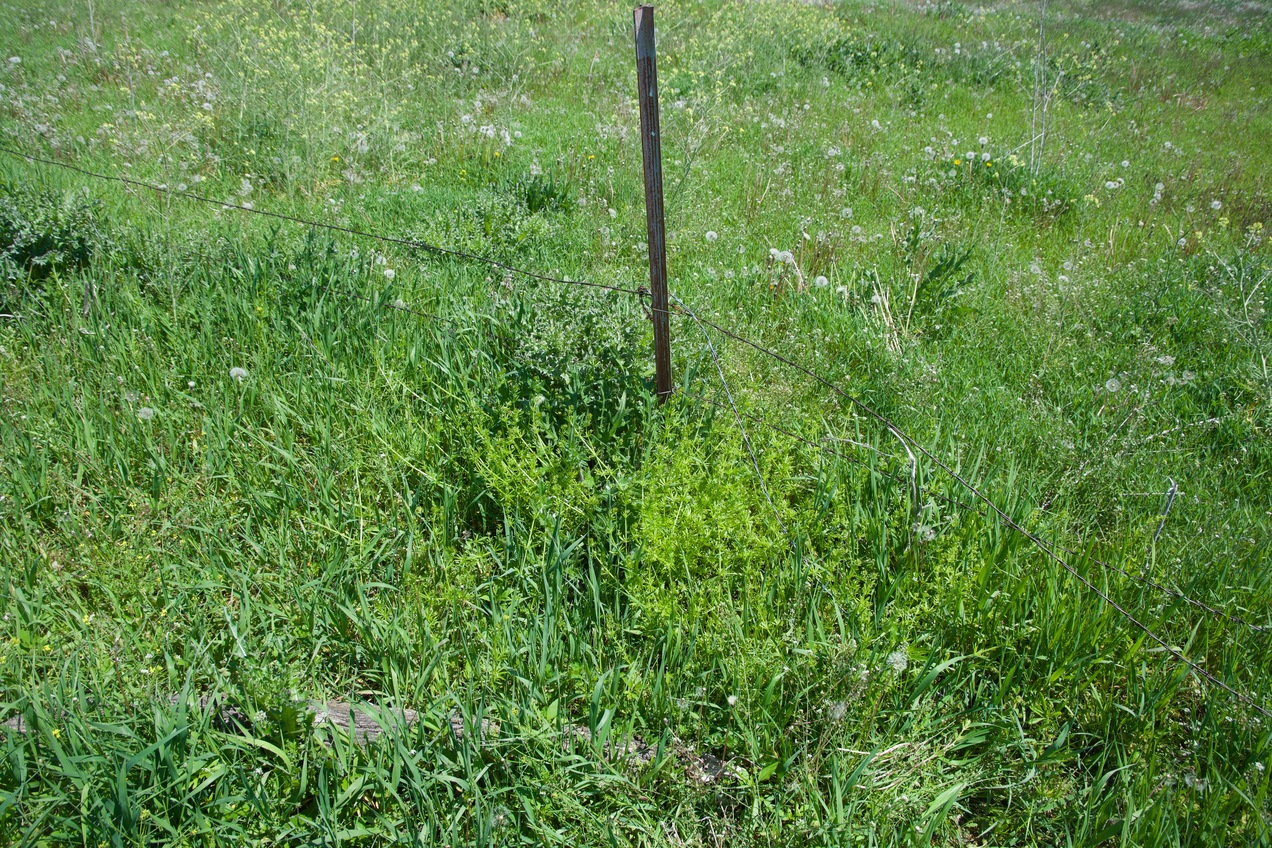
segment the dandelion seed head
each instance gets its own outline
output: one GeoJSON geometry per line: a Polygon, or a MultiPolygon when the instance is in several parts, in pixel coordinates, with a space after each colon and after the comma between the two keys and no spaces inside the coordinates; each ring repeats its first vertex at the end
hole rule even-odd
{"type": "Polygon", "coordinates": [[[155,411],[149,407],[142,407],[137,411],[138,418],[144,421],[149,421],[154,417],[155,411]]]}
{"type": "Polygon", "coordinates": [[[1104,386],[1106,390],[1111,393],[1116,393],[1121,389],[1122,385],[1119,379],[1115,377],[1107,380],[1104,386]]]}
{"type": "Polygon", "coordinates": [[[716,241],[718,234],[714,231],[707,231],[705,235],[706,241],[710,243],[716,241]]]}
{"type": "Polygon", "coordinates": [[[395,270],[391,268],[385,268],[383,272],[384,277],[388,280],[393,280],[396,274],[395,270]]]}
{"type": "Polygon", "coordinates": [[[1222,204],[1220,200],[1217,199],[1212,201],[1210,205],[1213,210],[1217,211],[1222,208],[1222,204]]]}
{"type": "Polygon", "coordinates": [[[988,137],[982,135],[978,140],[980,145],[983,146],[987,145],[989,141],[988,137]]]}
{"type": "Polygon", "coordinates": [[[905,650],[899,649],[890,653],[887,658],[887,664],[898,674],[903,673],[908,667],[908,656],[905,650]]]}
{"type": "Polygon", "coordinates": [[[230,378],[235,380],[240,383],[247,378],[248,374],[247,370],[241,367],[231,367],[229,371],[230,378]]]}
{"type": "Polygon", "coordinates": [[[829,283],[828,278],[822,275],[815,276],[814,282],[815,286],[820,287],[826,287],[829,283]]]}

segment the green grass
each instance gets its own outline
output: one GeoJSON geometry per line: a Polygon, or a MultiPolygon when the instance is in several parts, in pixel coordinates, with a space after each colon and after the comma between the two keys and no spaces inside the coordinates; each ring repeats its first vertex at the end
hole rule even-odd
{"type": "MultiPolygon", "coordinates": [[[[499,269],[131,189],[5,156],[0,158],[0,843],[20,845],[1272,845],[1269,725],[1256,709],[1198,678],[997,517],[955,505],[972,498],[923,456],[913,469],[899,440],[827,388],[735,341],[713,338],[738,406],[809,441],[745,420],[767,495],[729,410],[701,330],[683,315],[672,320],[677,398],[653,404],[650,325],[631,297],[506,277],[499,269]],[[365,748],[308,720],[306,703],[327,697],[420,712],[365,748]],[[606,756],[633,735],[654,748],[652,763],[606,756]],[[728,767],[708,782],[694,764],[709,753],[728,767]],[[242,718],[227,725],[212,696],[242,718]],[[435,318],[387,309],[398,300],[435,318]]],[[[672,289],[699,313],[815,370],[894,421],[1037,535],[1074,550],[1072,565],[1167,642],[1267,709],[1272,635],[1214,616],[1096,563],[1152,579],[1261,627],[1272,625],[1272,384],[1269,343],[1272,27],[1262,4],[1050,3],[1041,56],[1037,4],[659,3],[659,63],[672,289]],[[1047,136],[1039,151],[1036,79],[1046,70],[1047,136]]],[[[599,2],[98,3],[0,2],[0,143],[46,157],[264,209],[490,256],[536,271],[632,288],[648,275],[629,7],[599,2]]]]}

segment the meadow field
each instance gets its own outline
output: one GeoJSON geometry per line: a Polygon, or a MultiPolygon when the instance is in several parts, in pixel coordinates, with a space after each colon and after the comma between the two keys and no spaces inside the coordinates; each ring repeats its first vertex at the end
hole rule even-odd
{"type": "Polygon", "coordinates": [[[508,845],[665,846],[1272,846],[1272,292],[1272,6],[1263,2],[814,2],[669,0],[656,6],[676,394],[656,404],[647,300],[648,256],[630,5],[595,0],[0,0],[0,844],[25,846],[508,845]],[[328,701],[357,705],[383,732],[361,739],[324,720],[328,701]]]}

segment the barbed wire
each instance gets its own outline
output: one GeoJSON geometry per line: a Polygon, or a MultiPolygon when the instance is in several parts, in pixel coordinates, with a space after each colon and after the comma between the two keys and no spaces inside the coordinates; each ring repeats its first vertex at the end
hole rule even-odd
{"type": "Polygon", "coordinates": [[[388,236],[344,226],[256,208],[213,198],[188,191],[117,175],[104,174],[68,163],[36,156],[0,145],[0,153],[49,166],[64,169],[97,179],[119,183],[171,196],[175,196],[219,207],[335,232],[366,238],[434,253],[478,262],[529,278],[547,282],[592,288],[641,296],[641,289],[559,277],[526,270],[495,259],[466,251],[443,247],[415,239],[388,236]]]}
{"type": "MultiPolygon", "coordinates": [[[[911,458],[911,487],[917,509],[917,462],[911,446],[998,516],[1006,526],[1019,533],[1175,659],[1266,717],[1272,718],[1272,712],[1183,654],[1056,553],[1057,548],[1075,556],[1069,549],[1052,546],[1022,526],[980,490],[888,418],[820,374],[691,310],[680,298],[670,294],[684,314],[689,316],[706,336],[706,326],[816,381],[880,424],[898,440],[911,458]]],[[[481,263],[535,280],[635,295],[643,301],[648,290],[558,277],[525,270],[475,253],[438,246],[419,240],[390,236],[215,199],[186,190],[172,188],[127,177],[100,173],[89,169],[0,146],[0,153],[107,181],[242,212],[481,263]]],[[[715,364],[769,504],[778,512],[767,488],[710,336],[706,337],[715,364]]],[[[1241,620],[1147,580],[1147,584],[1232,621],[1241,620]]],[[[433,319],[441,317],[394,303],[389,307],[433,319]]],[[[779,512],[777,518],[797,555],[799,550],[779,512]]],[[[842,614],[844,610],[827,586],[818,579],[842,614]]],[[[353,293],[356,298],[374,303],[375,299],[353,293]]],[[[1129,572],[1100,562],[1130,577],[1129,572]]],[[[1241,621],[1247,626],[1260,631],[1266,629],[1241,621]]]]}
{"type": "Polygon", "coordinates": [[[1272,712],[1247,695],[1216,676],[1168,642],[1064,559],[1046,542],[1020,524],[979,489],[912,437],[905,433],[889,418],[853,396],[838,385],[808,368],[766,347],[689,310],[679,298],[674,299],[700,327],[705,325],[817,381],[881,424],[902,442],[912,446],[994,513],[1007,526],[1024,537],[1177,661],[1266,717],[1272,718],[1272,712]]]}

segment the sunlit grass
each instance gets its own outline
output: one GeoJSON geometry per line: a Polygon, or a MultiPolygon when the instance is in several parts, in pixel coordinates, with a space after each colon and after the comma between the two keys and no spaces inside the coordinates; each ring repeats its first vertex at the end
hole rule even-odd
{"type": "MultiPolygon", "coordinates": [[[[960,506],[969,494],[820,385],[739,343],[714,339],[738,407],[807,441],[745,418],[762,488],[698,328],[684,315],[672,324],[678,398],[654,405],[648,321],[632,298],[524,280],[484,266],[103,183],[5,157],[0,168],[0,563],[0,834],[6,844],[414,844],[1267,845],[1268,725],[1253,708],[1200,681],[1004,523],[960,506]],[[419,711],[365,748],[309,720],[308,703],[329,698],[419,711]],[[648,758],[613,759],[635,737],[648,758]]],[[[898,423],[1034,533],[1074,550],[1072,565],[1174,646],[1266,707],[1269,635],[1214,616],[1097,564],[1097,559],[1268,627],[1270,465],[1268,112],[1272,33],[1259,9],[1051,5],[1040,57],[1037,5],[709,3],[657,6],[672,287],[693,309],[810,367],[898,423]]],[[[629,8],[597,3],[273,4],[3,5],[0,144],[224,201],[468,251],[537,271],[634,288],[648,276],[629,8]]]]}

